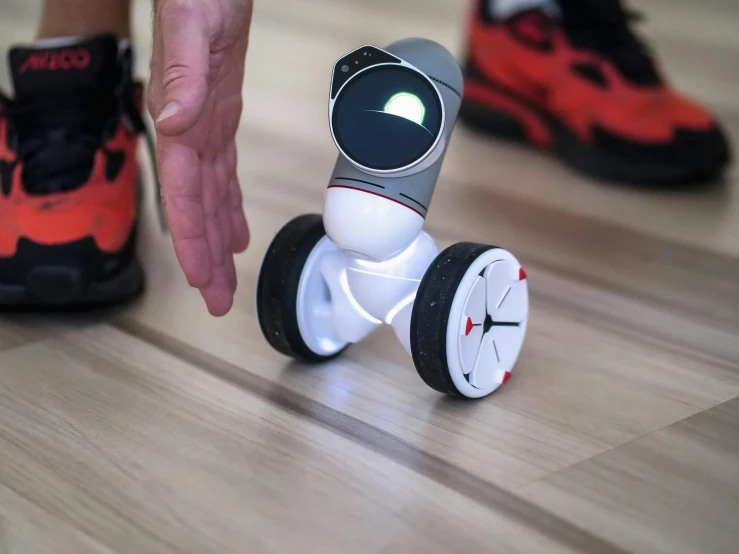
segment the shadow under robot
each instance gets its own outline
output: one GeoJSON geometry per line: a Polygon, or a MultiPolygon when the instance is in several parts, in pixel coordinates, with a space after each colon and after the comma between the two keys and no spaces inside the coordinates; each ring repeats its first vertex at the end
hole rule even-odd
{"type": "Polygon", "coordinates": [[[391,325],[425,383],[437,391],[475,399],[488,395],[508,380],[525,338],[529,308],[526,274],[514,255],[498,247],[467,242],[455,244],[440,252],[432,238],[422,228],[461,104],[464,77],[457,62],[448,50],[430,40],[403,39],[383,49],[365,45],[335,62],[330,89],[329,114],[331,133],[340,152],[326,192],[322,215],[301,215],[284,226],[272,241],[262,263],[257,286],[257,314],[262,332],[273,349],[301,361],[321,362],[339,355],[349,344],[361,341],[383,323],[391,325]]]}

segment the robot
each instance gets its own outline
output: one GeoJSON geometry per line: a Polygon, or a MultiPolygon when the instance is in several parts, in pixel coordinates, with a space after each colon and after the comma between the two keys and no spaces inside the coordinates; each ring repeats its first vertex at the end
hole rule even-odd
{"type": "Polygon", "coordinates": [[[516,258],[501,247],[466,242],[455,244],[440,252],[434,240],[422,229],[461,103],[464,77],[452,53],[432,41],[414,38],[396,41],[384,49],[365,45],[343,56],[334,65],[329,94],[329,120],[332,137],[339,153],[325,196],[322,214],[301,215],[285,225],[273,239],[262,261],[257,284],[257,318],[266,340],[278,352],[304,362],[323,362],[338,356],[351,344],[360,342],[383,324],[388,324],[411,357],[422,380],[435,391],[477,399],[491,394],[509,379],[523,344],[528,320],[527,275],[516,258]]]}

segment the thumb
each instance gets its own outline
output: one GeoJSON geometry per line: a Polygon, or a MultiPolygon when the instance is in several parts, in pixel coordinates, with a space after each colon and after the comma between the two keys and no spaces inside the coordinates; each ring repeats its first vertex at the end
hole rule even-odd
{"type": "Polygon", "coordinates": [[[190,129],[196,122],[203,110],[208,90],[209,46],[206,18],[198,6],[198,2],[183,0],[163,0],[159,5],[159,9],[155,21],[160,34],[162,59],[158,61],[161,67],[161,82],[157,84],[161,91],[159,111],[156,120],[157,131],[163,135],[176,136],[190,129]]]}

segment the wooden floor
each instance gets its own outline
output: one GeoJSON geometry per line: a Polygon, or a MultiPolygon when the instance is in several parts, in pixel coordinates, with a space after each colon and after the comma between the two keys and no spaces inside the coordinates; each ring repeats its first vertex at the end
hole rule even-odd
{"type": "MultiPolygon", "coordinates": [[[[425,386],[390,331],[384,330],[326,367],[309,369],[288,363],[268,348],[255,323],[253,293],[259,260],[276,231],[293,215],[319,209],[336,153],[326,125],[327,82],[333,59],[361,43],[385,44],[402,36],[426,35],[461,53],[463,3],[444,0],[258,0],[244,93],[247,106],[240,132],[240,168],[253,235],[252,247],[238,261],[240,287],[233,313],[221,320],[209,318],[198,295],[186,286],[167,241],[149,217],[141,247],[149,278],[148,294],[138,304],[112,312],[69,316],[0,316],[0,553],[425,553],[621,553],[710,554],[739,552],[739,174],[734,171],[724,186],[692,193],[647,193],[596,182],[573,173],[547,156],[457,129],[429,216],[428,228],[443,246],[461,240],[478,240],[508,247],[523,261],[530,278],[532,305],[528,339],[512,380],[496,394],[474,404],[442,398],[425,386]]],[[[739,4],[732,0],[646,0],[639,3],[650,17],[644,26],[673,81],[712,107],[739,144],[739,4]]],[[[0,48],[32,36],[37,2],[0,0],[0,48]]],[[[143,72],[148,54],[149,0],[136,2],[136,27],[143,72]]]]}

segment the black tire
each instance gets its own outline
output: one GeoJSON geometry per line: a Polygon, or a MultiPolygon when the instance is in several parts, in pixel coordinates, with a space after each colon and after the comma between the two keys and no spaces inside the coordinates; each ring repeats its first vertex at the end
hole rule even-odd
{"type": "Polygon", "coordinates": [[[257,290],[257,315],[262,332],[269,344],[280,353],[298,360],[314,363],[329,360],[339,355],[343,350],[328,356],[317,353],[310,349],[301,336],[297,316],[297,304],[298,290],[304,266],[309,256],[320,240],[326,235],[321,215],[307,214],[296,218],[286,224],[274,238],[267,251],[258,277],[257,290]]]}
{"type": "Polygon", "coordinates": [[[451,308],[461,281],[474,261],[484,253],[498,247],[474,243],[464,242],[452,245],[438,255],[425,274],[420,284],[412,312],[410,328],[410,342],[413,361],[420,377],[431,388],[442,393],[463,396],[452,381],[447,363],[447,333],[451,308]]]}

